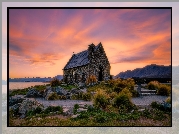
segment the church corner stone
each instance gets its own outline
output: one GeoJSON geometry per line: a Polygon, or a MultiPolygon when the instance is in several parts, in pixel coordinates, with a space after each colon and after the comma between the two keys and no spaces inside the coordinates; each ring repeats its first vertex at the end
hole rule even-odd
{"type": "Polygon", "coordinates": [[[101,42],[96,46],[93,43],[89,45],[87,50],[72,55],[72,56],[69,60],[66,65],[63,69],[63,81],[65,81],[67,83],[86,83],[87,79],[91,76],[95,76],[97,80],[98,81],[102,81],[110,79],[110,64],[107,57],[101,42]]]}

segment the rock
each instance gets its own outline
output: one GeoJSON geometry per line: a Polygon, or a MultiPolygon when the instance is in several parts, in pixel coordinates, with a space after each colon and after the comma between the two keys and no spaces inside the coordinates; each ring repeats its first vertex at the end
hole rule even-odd
{"type": "Polygon", "coordinates": [[[27,113],[27,112],[35,110],[38,106],[39,107],[42,109],[44,108],[43,105],[34,100],[30,99],[27,99],[22,102],[20,107],[19,108],[19,113],[21,114],[21,118],[25,118],[25,117],[27,113]]]}
{"type": "Polygon", "coordinates": [[[71,89],[71,91],[72,94],[77,94],[81,93],[81,91],[75,88],[71,89]]]}
{"type": "Polygon", "coordinates": [[[71,118],[76,118],[81,114],[75,114],[77,115],[72,115],[71,118]]]}
{"type": "Polygon", "coordinates": [[[67,93],[67,91],[61,87],[57,87],[55,91],[58,95],[66,95],[67,93]]]}
{"type": "Polygon", "coordinates": [[[77,109],[77,112],[87,111],[87,109],[82,108],[78,108],[80,109],[77,109]]]}
{"type": "Polygon", "coordinates": [[[33,88],[29,90],[26,95],[27,98],[31,98],[32,96],[32,98],[37,97],[42,97],[42,95],[40,95],[38,91],[35,89],[33,88]]]}
{"type": "Polygon", "coordinates": [[[143,111],[146,109],[139,109],[138,111],[142,112],[143,111]]]}
{"type": "Polygon", "coordinates": [[[20,95],[16,95],[9,98],[9,106],[12,106],[18,103],[20,103],[24,100],[24,96],[20,95]]]}
{"type": "Polygon", "coordinates": [[[12,110],[13,112],[13,114],[18,115],[19,114],[18,110],[19,112],[19,108],[21,105],[21,103],[18,103],[14,105],[9,108],[9,110],[12,110]]]}
{"type": "Polygon", "coordinates": [[[48,90],[45,97],[46,100],[49,100],[49,98],[54,92],[52,90],[48,90]]]}
{"type": "Polygon", "coordinates": [[[83,88],[85,85],[85,83],[79,82],[77,86],[79,87],[77,88],[83,88]]]}
{"type": "Polygon", "coordinates": [[[63,108],[63,114],[64,116],[73,115],[73,109],[72,108],[64,107],[63,108]]]}
{"type": "Polygon", "coordinates": [[[79,90],[83,93],[87,93],[87,89],[85,88],[79,90]]]}

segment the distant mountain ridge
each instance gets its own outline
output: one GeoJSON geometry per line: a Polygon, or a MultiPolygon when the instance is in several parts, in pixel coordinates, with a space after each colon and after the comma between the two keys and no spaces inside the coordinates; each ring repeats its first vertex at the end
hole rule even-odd
{"type": "Polygon", "coordinates": [[[142,68],[137,68],[131,71],[132,70],[128,70],[124,72],[120,72],[119,74],[114,77],[116,78],[126,78],[124,79],[129,78],[135,77],[142,78],[171,78],[172,74],[171,73],[171,66],[166,66],[162,65],[150,64],[152,65],[148,65],[142,68]]]}

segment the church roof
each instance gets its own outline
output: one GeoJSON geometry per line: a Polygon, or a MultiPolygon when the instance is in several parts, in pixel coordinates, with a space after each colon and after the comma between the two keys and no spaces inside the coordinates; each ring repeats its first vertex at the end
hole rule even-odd
{"type": "MultiPolygon", "coordinates": [[[[73,54],[71,58],[68,62],[64,68],[64,69],[68,69],[81,66],[86,65],[89,63],[88,52],[88,50],[87,50],[80,52],[76,54],[73,54]]],[[[94,51],[96,51],[99,46],[98,44],[97,47],[96,45],[94,51]]]]}

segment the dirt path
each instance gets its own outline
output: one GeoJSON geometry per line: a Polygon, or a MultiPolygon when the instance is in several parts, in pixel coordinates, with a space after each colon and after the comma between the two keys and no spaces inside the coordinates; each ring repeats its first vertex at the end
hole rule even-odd
{"type": "Polygon", "coordinates": [[[40,103],[44,105],[44,107],[53,106],[59,106],[68,107],[72,107],[76,104],[83,105],[87,104],[88,105],[92,105],[92,102],[90,101],[76,100],[46,100],[42,98],[37,98],[34,100],[36,100],[40,103]]]}
{"type": "MultiPolygon", "coordinates": [[[[44,107],[53,106],[60,106],[72,108],[75,104],[83,105],[88,104],[86,105],[91,105],[93,104],[92,101],[75,100],[46,100],[42,98],[38,98],[34,99],[36,100],[40,103],[44,105],[44,107]]],[[[150,96],[144,96],[140,97],[132,98],[132,102],[136,105],[150,105],[153,101],[162,102],[166,100],[167,96],[152,95],[150,96]]]]}

